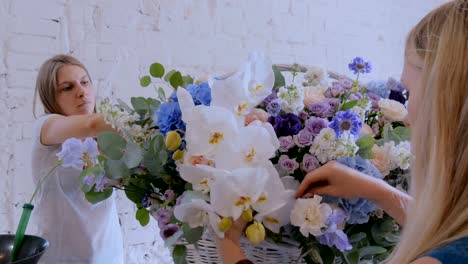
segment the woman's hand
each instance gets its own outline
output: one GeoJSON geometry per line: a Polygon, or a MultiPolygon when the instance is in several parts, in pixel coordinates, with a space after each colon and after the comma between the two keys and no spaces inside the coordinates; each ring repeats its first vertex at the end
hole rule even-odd
{"type": "MultiPolygon", "coordinates": [[[[229,230],[225,232],[224,238],[220,239],[216,239],[218,244],[218,248],[222,261],[222,263],[227,264],[234,264],[241,260],[245,259],[245,257],[240,246],[240,240],[245,229],[247,223],[240,217],[237,221],[235,221],[229,230]]],[[[217,238],[217,234],[213,236],[217,238]]]]}
{"type": "Polygon", "coordinates": [[[371,200],[401,224],[403,223],[405,218],[407,205],[412,200],[410,196],[392,187],[382,180],[377,179],[350,168],[335,161],[332,161],[313,171],[308,173],[302,182],[296,194],[296,197],[311,197],[315,194],[320,195],[328,195],[345,198],[365,198],[371,200]]]}
{"type": "Polygon", "coordinates": [[[331,161],[323,166],[313,171],[308,173],[300,185],[296,195],[296,197],[307,197],[315,195],[328,195],[345,198],[364,198],[373,199],[373,195],[376,193],[374,189],[382,188],[385,183],[382,181],[366,175],[360,172],[350,168],[335,161],[331,161]]]}

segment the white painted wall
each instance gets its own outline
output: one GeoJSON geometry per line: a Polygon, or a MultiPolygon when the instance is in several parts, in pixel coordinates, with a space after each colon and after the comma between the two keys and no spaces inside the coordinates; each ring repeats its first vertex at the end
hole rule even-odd
{"type": "MultiPolygon", "coordinates": [[[[23,204],[32,192],[30,161],[31,135],[33,118],[32,111],[33,89],[38,68],[45,59],[57,53],[71,53],[88,65],[100,97],[113,96],[128,99],[132,96],[152,96],[154,91],[139,87],[138,77],[146,72],[151,62],[158,61],[171,68],[176,68],[197,76],[231,71],[246,58],[248,51],[257,50],[262,51],[271,57],[275,63],[300,63],[322,66],[343,72],[347,71],[347,64],[356,54],[372,61],[374,68],[372,78],[398,77],[402,67],[404,39],[407,32],[426,12],[445,1],[441,0],[308,0],[126,0],[0,0],[0,234],[14,231],[23,204]]],[[[171,261],[159,238],[156,222],[152,221],[148,227],[142,228],[134,218],[134,209],[130,203],[120,197],[119,208],[127,255],[127,263],[167,263],[171,261]]],[[[34,233],[34,226],[28,230],[34,233]]]]}

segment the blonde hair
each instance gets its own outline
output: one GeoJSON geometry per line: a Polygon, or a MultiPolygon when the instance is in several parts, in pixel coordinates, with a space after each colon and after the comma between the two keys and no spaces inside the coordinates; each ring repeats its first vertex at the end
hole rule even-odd
{"type": "Polygon", "coordinates": [[[446,3],[426,15],[409,33],[406,47],[416,47],[417,52],[424,61],[423,72],[423,82],[417,119],[414,123],[412,141],[415,160],[412,166],[412,174],[410,193],[415,199],[408,209],[406,221],[400,242],[388,262],[393,263],[409,263],[428,252],[447,243],[468,235],[468,118],[468,0],[458,0],[446,3]]]}
{"type": "Polygon", "coordinates": [[[86,73],[91,81],[91,78],[89,73],[85,66],[77,59],[71,56],[62,54],[54,56],[43,63],[40,68],[38,74],[36,82],[35,92],[33,102],[33,114],[36,118],[36,100],[38,93],[42,104],[44,108],[44,112],[50,114],[50,113],[63,114],[62,110],[59,106],[56,100],[56,95],[58,82],[57,82],[59,70],[65,65],[73,65],[81,67],[86,73]]]}

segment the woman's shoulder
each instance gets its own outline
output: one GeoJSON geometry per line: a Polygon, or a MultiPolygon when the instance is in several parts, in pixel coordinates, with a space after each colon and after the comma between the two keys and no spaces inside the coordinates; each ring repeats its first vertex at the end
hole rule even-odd
{"type": "Polygon", "coordinates": [[[434,258],[438,260],[443,264],[448,263],[468,263],[468,236],[460,239],[450,242],[444,245],[429,252],[426,256],[434,258]]]}

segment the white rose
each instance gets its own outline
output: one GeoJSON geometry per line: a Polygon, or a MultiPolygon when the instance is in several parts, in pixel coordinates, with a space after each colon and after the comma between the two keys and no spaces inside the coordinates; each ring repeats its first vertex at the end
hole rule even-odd
{"type": "Polygon", "coordinates": [[[326,227],[326,222],[332,213],[332,209],[329,205],[325,203],[321,203],[322,197],[315,194],[313,198],[305,199],[297,199],[291,212],[290,220],[292,225],[300,227],[300,231],[303,236],[308,237],[310,233],[314,236],[319,236],[323,234],[322,229],[326,227]]]}
{"type": "Polygon", "coordinates": [[[408,113],[406,107],[402,104],[394,100],[388,99],[382,99],[377,103],[380,108],[384,116],[392,121],[403,121],[406,116],[408,113]]]}
{"type": "Polygon", "coordinates": [[[307,106],[324,101],[325,99],[324,93],[322,89],[321,88],[316,86],[311,86],[313,87],[305,87],[304,92],[304,104],[307,106]]]}

